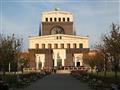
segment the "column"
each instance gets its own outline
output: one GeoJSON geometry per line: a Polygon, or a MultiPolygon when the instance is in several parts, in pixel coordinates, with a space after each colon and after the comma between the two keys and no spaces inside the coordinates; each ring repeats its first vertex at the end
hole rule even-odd
{"type": "Polygon", "coordinates": [[[64,59],[62,59],[62,66],[64,66],[64,59]]]}
{"type": "Polygon", "coordinates": [[[36,68],[38,71],[39,67],[39,62],[38,61],[39,57],[37,55],[36,57],[36,68]]]}
{"type": "Polygon", "coordinates": [[[75,56],[75,68],[77,65],[77,61],[75,56]]]}
{"type": "Polygon", "coordinates": [[[41,68],[45,67],[44,66],[44,62],[42,60],[42,67],[41,68]]]}
{"type": "Polygon", "coordinates": [[[80,62],[80,66],[84,65],[83,64],[83,60],[81,58],[80,62]]]}
{"type": "Polygon", "coordinates": [[[54,62],[54,66],[57,66],[57,59],[55,57],[54,62]]]}

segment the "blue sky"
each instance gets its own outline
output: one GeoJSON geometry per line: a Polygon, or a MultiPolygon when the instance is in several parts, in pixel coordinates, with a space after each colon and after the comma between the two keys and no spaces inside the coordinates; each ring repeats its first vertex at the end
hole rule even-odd
{"type": "Polygon", "coordinates": [[[34,36],[38,35],[39,30],[39,26],[41,22],[41,14],[43,11],[47,11],[54,10],[55,7],[60,8],[60,10],[73,12],[72,13],[74,14],[74,26],[77,33],[77,35],[89,36],[90,43],[89,45],[90,47],[100,40],[102,34],[104,34],[110,32],[110,26],[112,23],[112,22],[120,25],[120,1],[118,0],[1,0],[0,3],[0,33],[4,34],[9,35],[14,33],[17,37],[19,37],[23,38],[23,49],[26,50],[27,50],[28,46],[28,37],[30,36],[34,36]]]}

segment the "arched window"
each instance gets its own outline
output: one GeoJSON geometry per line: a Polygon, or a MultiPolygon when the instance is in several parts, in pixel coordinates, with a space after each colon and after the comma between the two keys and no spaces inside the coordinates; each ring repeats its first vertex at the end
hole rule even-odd
{"type": "Polygon", "coordinates": [[[65,33],[63,28],[59,26],[54,26],[51,30],[51,34],[64,34],[65,33]]]}

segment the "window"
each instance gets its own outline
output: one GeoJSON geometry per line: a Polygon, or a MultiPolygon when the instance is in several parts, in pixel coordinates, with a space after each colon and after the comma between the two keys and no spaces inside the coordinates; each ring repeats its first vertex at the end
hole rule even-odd
{"type": "Polygon", "coordinates": [[[42,48],[44,49],[45,48],[45,44],[42,44],[42,48]]]}
{"type": "Polygon", "coordinates": [[[67,48],[70,48],[70,44],[67,44],[67,48]]]}
{"type": "Polygon", "coordinates": [[[48,22],[48,18],[46,18],[47,23],[48,22]]]}
{"type": "Polygon", "coordinates": [[[62,39],[61,35],[59,38],[60,39],[62,39]]]}
{"type": "Polygon", "coordinates": [[[83,48],[83,44],[81,42],[79,45],[79,48],[83,48]]]}
{"type": "Polygon", "coordinates": [[[58,44],[54,44],[54,48],[57,49],[58,48],[58,44]]]}
{"type": "Polygon", "coordinates": [[[35,48],[38,49],[39,48],[39,44],[35,44],[35,48]]]}
{"type": "Polygon", "coordinates": [[[65,21],[65,18],[63,18],[63,21],[65,21]]]}
{"type": "Polygon", "coordinates": [[[48,44],[48,48],[51,48],[51,44],[48,44]]]}
{"type": "Polygon", "coordinates": [[[74,48],[76,48],[76,44],[74,42],[73,47],[74,48]]]}
{"type": "Polygon", "coordinates": [[[61,20],[61,18],[59,18],[59,23],[61,20]]]}
{"type": "Polygon", "coordinates": [[[63,49],[64,48],[64,44],[61,44],[61,48],[63,49]]]}
{"type": "Polygon", "coordinates": [[[54,19],[55,23],[57,20],[55,17],[54,19]]]}
{"type": "Polygon", "coordinates": [[[52,22],[52,18],[50,18],[51,23],[52,22]]]}
{"type": "Polygon", "coordinates": [[[68,17],[67,19],[68,23],[70,20],[68,17]]]}
{"type": "Polygon", "coordinates": [[[58,36],[55,38],[58,39],[58,36]]]}

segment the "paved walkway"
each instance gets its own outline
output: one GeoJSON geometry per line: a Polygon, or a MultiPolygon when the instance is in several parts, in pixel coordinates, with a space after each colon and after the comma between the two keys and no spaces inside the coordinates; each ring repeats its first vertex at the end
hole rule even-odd
{"type": "Polygon", "coordinates": [[[35,82],[31,85],[26,88],[22,89],[18,89],[21,90],[91,90],[85,83],[81,83],[80,81],[73,78],[67,74],[51,74],[53,75],[49,75],[44,78],[39,80],[35,82]]]}

